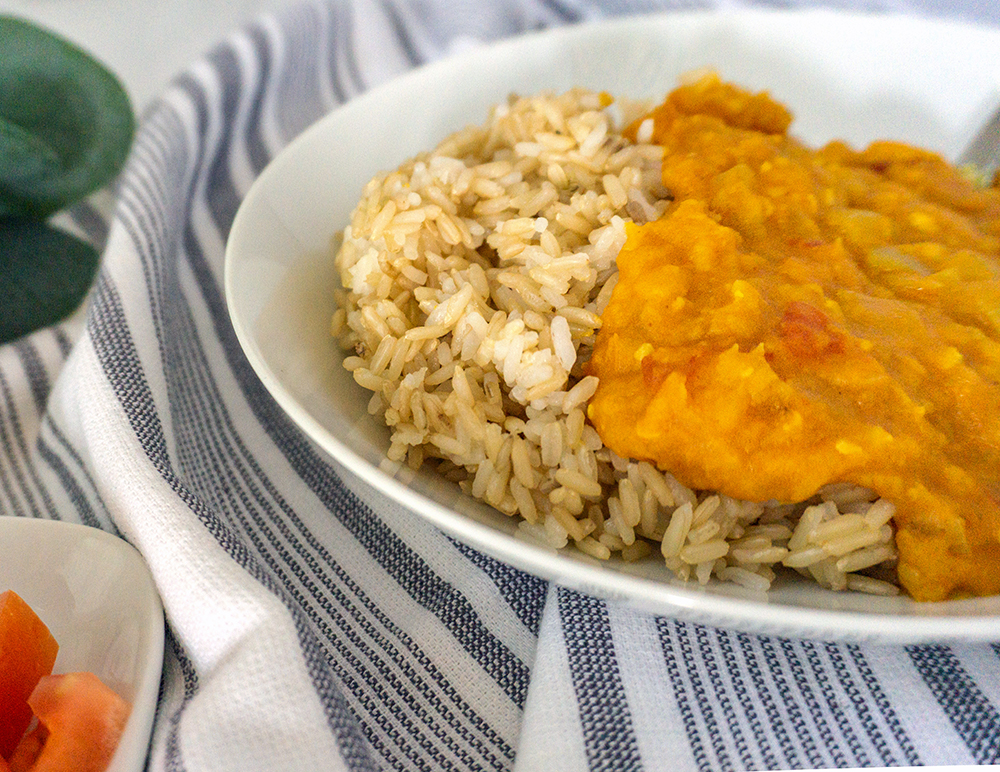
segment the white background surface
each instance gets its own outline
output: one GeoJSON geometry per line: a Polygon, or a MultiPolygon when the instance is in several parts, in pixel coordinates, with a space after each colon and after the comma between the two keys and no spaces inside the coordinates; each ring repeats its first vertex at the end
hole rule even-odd
{"type": "Polygon", "coordinates": [[[21,16],[43,25],[71,40],[98,58],[120,78],[128,91],[138,112],[167,85],[170,80],[227,34],[262,13],[289,4],[295,0],[0,0],[0,13],[21,16]]]}

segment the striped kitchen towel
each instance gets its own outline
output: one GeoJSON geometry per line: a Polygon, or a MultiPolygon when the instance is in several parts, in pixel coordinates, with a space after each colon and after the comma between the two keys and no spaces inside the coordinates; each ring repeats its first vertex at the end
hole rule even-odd
{"type": "MultiPolygon", "coordinates": [[[[1000,763],[1000,644],[885,646],[820,642],[751,635],[648,615],[544,582],[457,543],[334,465],[292,425],[250,370],[229,322],[222,290],[223,250],[238,204],[266,163],[314,119],[381,81],[454,51],[532,29],[628,13],[723,3],[672,0],[313,0],[239,30],[183,73],[146,112],[107,221],[90,205],[74,211],[74,225],[104,247],[104,262],[84,317],[0,348],[0,513],[78,521],[119,533],[143,553],[159,586],[168,625],[163,684],[149,759],[151,770],[520,770],[735,770],[1000,763]]],[[[842,2],[841,7],[948,14],[1000,24],[996,5],[892,1],[842,2]]]]}

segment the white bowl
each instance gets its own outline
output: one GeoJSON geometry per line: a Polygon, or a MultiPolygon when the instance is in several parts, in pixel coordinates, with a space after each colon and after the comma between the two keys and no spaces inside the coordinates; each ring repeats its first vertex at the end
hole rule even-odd
{"type": "Polygon", "coordinates": [[[20,595],[47,626],[60,647],[53,673],[88,671],[97,675],[104,683],[132,704],[131,714],[107,772],[136,772],[145,766],[161,676],[164,639],[164,621],[162,605],[147,566],[138,552],[125,541],[98,529],[71,523],[31,518],[0,516],[0,592],[10,589],[20,595]]]}
{"type": "Polygon", "coordinates": [[[864,16],[825,11],[796,12],[679,13],[624,19],[530,35],[433,64],[381,86],[329,114],[299,137],[265,169],[244,200],[230,232],[225,265],[226,293],[234,328],[250,362],[269,391],[297,424],[343,466],[461,541],[524,570],[586,592],[678,618],[751,631],[818,638],[909,642],[1000,638],[1000,597],[922,605],[903,597],[880,598],[827,591],[796,578],[779,581],[766,596],[715,582],[704,588],[677,582],[655,559],[638,565],[596,561],[571,551],[557,553],[514,539],[514,521],[470,499],[431,472],[415,474],[385,460],[388,431],[365,412],[368,396],[340,366],[343,356],[328,333],[335,281],[330,240],[344,226],[365,182],[465,125],[486,120],[488,108],[514,91],[522,94],[584,86],[626,96],[661,98],[685,71],[711,65],[727,79],[770,92],[795,112],[794,133],[813,144],[839,137],[858,145],[880,137],[900,138],[955,155],[1000,98],[1000,31],[898,16],[864,16]]]}

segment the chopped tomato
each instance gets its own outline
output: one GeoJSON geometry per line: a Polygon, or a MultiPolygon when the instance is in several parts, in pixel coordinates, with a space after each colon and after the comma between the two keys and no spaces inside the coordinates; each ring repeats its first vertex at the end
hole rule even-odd
{"type": "Polygon", "coordinates": [[[32,767],[39,754],[48,734],[47,730],[41,723],[36,723],[32,729],[24,736],[12,754],[9,760],[9,772],[32,772],[32,767]]]}
{"type": "Polygon", "coordinates": [[[39,753],[30,768],[31,772],[101,772],[108,766],[124,730],[130,711],[130,705],[92,673],[80,672],[58,675],[50,675],[42,678],[28,700],[32,709],[47,733],[39,753]]]}
{"type": "Polygon", "coordinates": [[[0,594],[0,758],[9,759],[31,722],[32,714],[28,699],[41,677],[51,674],[59,646],[46,626],[22,598],[12,591],[8,590],[0,594]]]}

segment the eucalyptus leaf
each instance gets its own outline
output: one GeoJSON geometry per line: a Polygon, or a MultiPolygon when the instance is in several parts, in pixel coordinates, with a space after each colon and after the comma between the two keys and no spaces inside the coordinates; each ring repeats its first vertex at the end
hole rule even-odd
{"type": "Polygon", "coordinates": [[[60,321],[78,308],[91,286],[99,260],[99,253],[90,245],[35,218],[0,218],[0,286],[4,287],[0,300],[0,343],[9,342],[33,331],[60,321]]]}
{"type": "Polygon", "coordinates": [[[80,48],[44,29],[16,17],[0,16],[0,215],[24,215],[42,218],[59,210],[107,184],[119,173],[130,148],[136,124],[128,95],[114,75],[80,48]]]}
{"type": "Polygon", "coordinates": [[[28,181],[35,177],[57,173],[60,166],[60,158],[55,149],[45,142],[43,138],[0,116],[0,145],[6,167],[10,169],[11,180],[28,181]]]}

